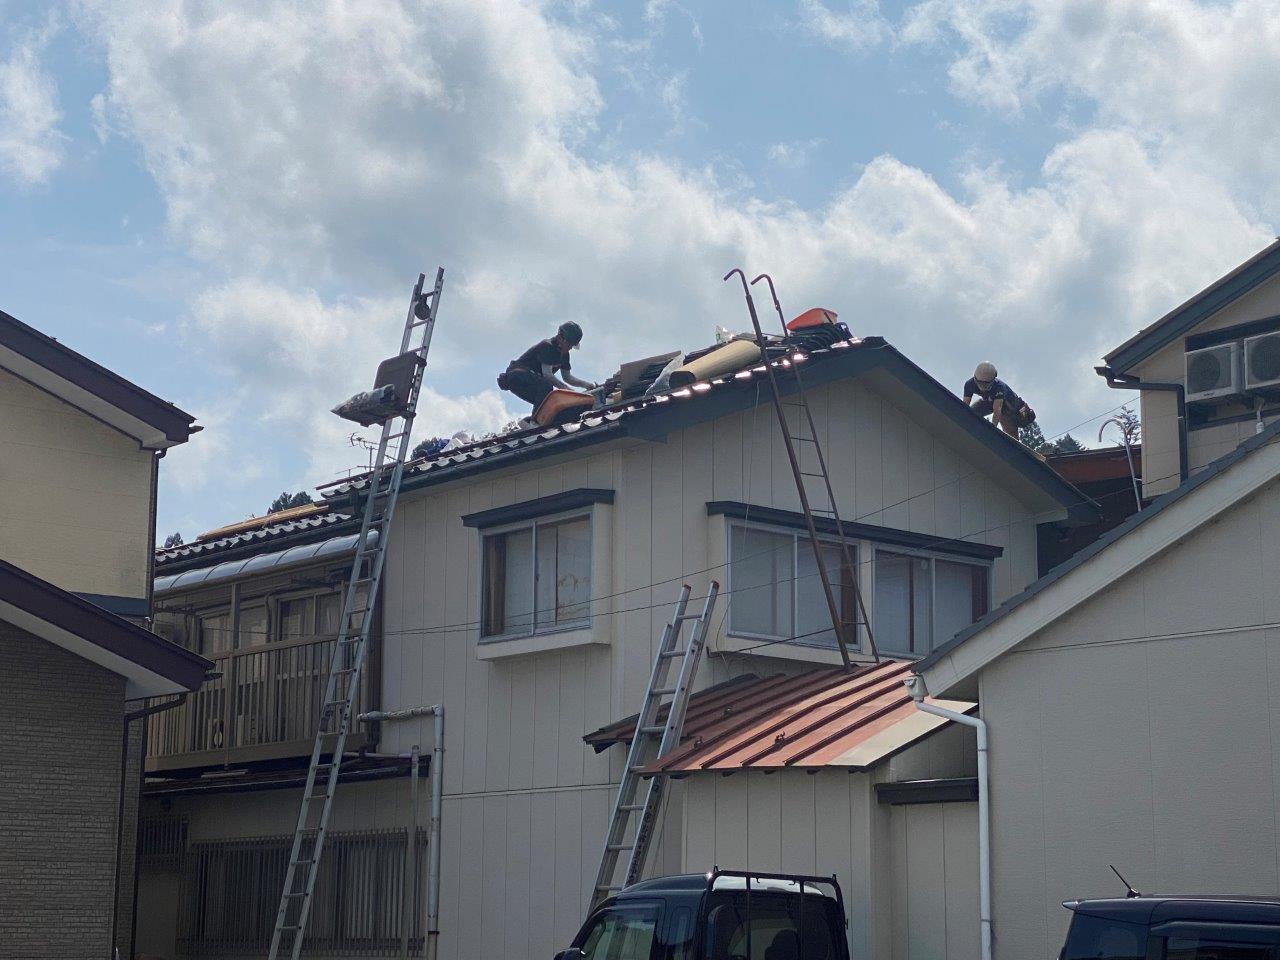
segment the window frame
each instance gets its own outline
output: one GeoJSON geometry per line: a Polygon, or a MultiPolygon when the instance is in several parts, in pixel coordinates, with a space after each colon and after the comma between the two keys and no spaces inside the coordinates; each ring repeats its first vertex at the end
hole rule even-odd
{"type": "Polygon", "coordinates": [[[937,598],[937,561],[985,570],[985,585],[986,610],[981,616],[993,609],[994,561],[959,556],[946,552],[904,547],[872,541],[867,542],[872,552],[870,593],[872,598],[871,613],[874,625],[878,613],[876,609],[879,575],[879,558],[882,553],[904,557],[929,560],[930,581],[929,585],[930,623],[930,635],[928,649],[906,651],[883,649],[878,650],[883,654],[911,658],[919,658],[927,655],[951,637],[938,637],[937,598]]]}
{"type": "MultiPolygon", "coordinates": [[[[781,645],[824,651],[838,650],[838,642],[826,643],[816,642],[810,638],[788,639],[795,636],[799,604],[799,580],[801,539],[805,549],[811,549],[807,532],[787,526],[726,517],[725,532],[725,577],[729,608],[727,614],[725,632],[730,637],[761,641],[779,641],[781,645]],[[792,537],[791,633],[787,636],[760,633],[736,627],[734,623],[733,538],[735,528],[788,536],[792,537]]],[[[846,538],[853,566],[849,572],[851,583],[844,579],[845,566],[841,556],[841,587],[859,587],[858,574],[860,567],[861,541],[846,538]]],[[[854,647],[861,651],[866,629],[856,621],[856,605],[853,609],[855,625],[854,647]]],[[[820,545],[840,548],[839,540],[819,535],[820,545]]],[[[842,594],[842,607],[850,603],[842,594]]]]}
{"type": "Polygon", "coordinates": [[[538,516],[514,522],[481,529],[478,560],[479,594],[479,640],[484,643],[523,639],[590,629],[592,624],[592,606],[596,598],[590,595],[585,602],[586,616],[572,620],[556,621],[540,625],[538,621],[538,531],[540,527],[549,527],[577,520],[585,520],[587,524],[587,578],[594,593],[595,540],[596,530],[594,511],[590,505],[538,516]],[[530,530],[531,577],[530,584],[533,608],[529,613],[530,623],[528,630],[509,630],[499,633],[486,633],[487,585],[486,571],[487,543],[490,538],[530,530]]]}

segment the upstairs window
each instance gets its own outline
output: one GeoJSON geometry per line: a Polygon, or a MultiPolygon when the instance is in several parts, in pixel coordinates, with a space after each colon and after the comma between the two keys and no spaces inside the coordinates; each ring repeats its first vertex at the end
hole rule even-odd
{"type": "MultiPolygon", "coordinates": [[[[730,529],[729,557],[730,633],[741,636],[780,639],[802,644],[836,647],[836,640],[808,534],[733,524],[730,529]]],[[[824,543],[821,550],[843,622],[855,623],[851,570],[842,563],[842,552],[837,543],[824,543]]],[[[857,550],[850,544],[850,559],[857,564],[857,550]]]]}
{"type": "Polygon", "coordinates": [[[539,520],[483,536],[483,562],[482,636],[491,638],[525,636],[535,633],[571,629],[588,625],[591,590],[591,519],[586,515],[549,520],[539,520]]]}
{"type": "Polygon", "coordinates": [[[924,655],[984,615],[989,607],[990,566],[878,549],[875,555],[875,637],[878,650],[883,653],[924,655]]]}

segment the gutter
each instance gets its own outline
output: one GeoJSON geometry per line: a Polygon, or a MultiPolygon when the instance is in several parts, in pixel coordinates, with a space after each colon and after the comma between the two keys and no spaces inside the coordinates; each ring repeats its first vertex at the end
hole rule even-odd
{"type": "Polygon", "coordinates": [[[1143,381],[1139,378],[1128,374],[1117,373],[1110,366],[1100,366],[1095,368],[1096,373],[1105,378],[1108,387],[1115,389],[1129,389],[1142,391],[1171,392],[1175,393],[1176,399],[1179,440],[1179,468],[1180,482],[1185,482],[1189,477],[1188,452],[1188,434],[1185,389],[1183,384],[1175,382],[1165,382],[1143,381]]]}
{"type": "Polygon", "coordinates": [[[979,861],[981,954],[982,960],[993,960],[993,941],[991,897],[989,782],[988,769],[988,729],[984,719],[947,709],[925,700],[928,691],[923,676],[913,673],[903,681],[918,710],[974,728],[977,736],[977,774],[979,833],[979,861]]]}

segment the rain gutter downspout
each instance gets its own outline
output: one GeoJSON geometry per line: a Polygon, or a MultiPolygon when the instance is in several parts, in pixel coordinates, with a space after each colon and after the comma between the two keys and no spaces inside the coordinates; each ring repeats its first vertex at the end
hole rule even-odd
{"type": "Polygon", "coordinates": [[[923,676],[913,674],[903,681],[919,710],[976,729],[977,755],[980,911],[981,951],[982,960],[993,960],[993,941],[991,896],[990,831],[987,724],[983,719],[954,711],[926,701],[927,689],[923,676]]]}
{"type": "Polygon", "coordinates": [[[426,895],[426,924],[424,953],[426,960],[436,960],[438,954],[441,859],[440,846],[443,789],[444,729],[445,710],[442,704],[392,711],[373,711],[360,714],[357,719],[363,722],[403,721],[425,716],[434,716],[434,740],[430,770],[432,785],[431,808],[428,846],[428,873],[426,895]]]}
{"type": "Polygon", "coordinates": [[[1188,448],[1188,427],[1184,384],[1174,382],[1164,382],[1144,381],[1132,375],[1115,373],[1109,366],[1094,367],[1096,373],[1105,378],[1108,387],[1116,389],[1146,390],[1164,392],[1174,392],[1176,400],[1179,441],[1179,468],[1180,482],[1185,482],[1189,477],[1188,448]]]}

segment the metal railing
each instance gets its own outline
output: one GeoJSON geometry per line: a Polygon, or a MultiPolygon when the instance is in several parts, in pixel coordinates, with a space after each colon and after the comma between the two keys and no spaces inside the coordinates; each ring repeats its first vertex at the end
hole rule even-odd
{"type": "MultiPolygon", "coordinates": [[[[331,833],[316,885],[317,904],[303,953],[350,956],[396,956],[400,948],[402,929],[408,911],[410,955],[421,955],[423,948],[424,863],[428,851],[425,835],[416,844],[417,869],[409,868],[406,856],[408,838],[405,829],[331,833]],[[405,884],[416,875],[419,879],[411,898],[405,896],[405,884]]],[[[251,955],[267,951],[275,915],[274,901],[287,867],[291,835],[240,839],[192,842],[185,855],[176,949],[182,956],[251,955]]]]}
{"type": "MultiPolygon", "coordinates": [[[[321,711],[328,666],[337,638],[307,638],[252,646],[211,656],[219,676],[206,682],[184,705],[153,716],[148,724],[147,759],[149,769],[169,769],[187,764],[273,758],[309,754],[321,711]]],[[[369,695],[374,683],[369,672],[365,673],[355,701],[357,711],[374,706],[369,695]]]]}

